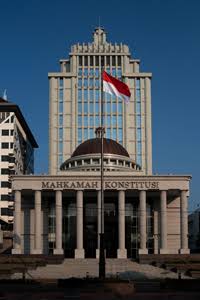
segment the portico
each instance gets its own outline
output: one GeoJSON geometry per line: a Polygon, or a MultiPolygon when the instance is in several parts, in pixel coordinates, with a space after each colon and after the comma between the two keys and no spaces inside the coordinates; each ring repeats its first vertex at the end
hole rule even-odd
{"type": "MultiPolygon", "coordinates": [[[[116,253],[116,257],[123,258],[130,257],[132,253],[130,247],[137,243],[135,250],[136,255],[152,253],[189,253],[188,245],[187,204],[187,199],[189,191],[189,176],[132,176],[124,174],[105,174],[105,218],[104,227],[106,231],[107,223],[113,220],[116,233],[113,237],[113,248],[116,243],[116,249],[108,249],[108,255],[116,253]],[[133,225],[136,219],[137,225],[133,225]]],[[[86,244],[94,239],[95,255],[99,255],[99,237],[101,222],[100,181],[96,172],[87,177],[83,171],[78,173],[59,176],[21,176],[13,177],[13,188],[15,195],[15,217],[13,254],[21,254],[27,251],[27,235],[24,230],[24,223],[25,210],[30,210],[30,222],[33,226],[30,230],[30,254],[49,254],[49,242],[52,238],[54,247],[53,254],[65,254],[65,248],[72,247],[70,238],[64,243],[63,239],[65,235],[63,221],[64,216],[63,207],[68,207],[68,201],[74,206],[73,217],[76,228],[74,234],[75,243],[74,252],[74,258],[83,258],[88,255],[86,244]],[[49,226],[45,226],[48,220],[50,206],[54,213],[54,227],[52,231],[49,226]]]]}

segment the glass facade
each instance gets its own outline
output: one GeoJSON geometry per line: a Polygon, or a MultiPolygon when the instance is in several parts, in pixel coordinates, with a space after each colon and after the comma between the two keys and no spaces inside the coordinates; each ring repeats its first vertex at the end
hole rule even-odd
{"type": "MultiPolygon", "coordinates": [[[[90,55],[92,56],[79,56],[79,60],[77,86],[78,86],[77,93],[77,107],[78,113],[77,118],[78,144],[79,144],[88,139],[95,137],[95,129],[101,125],[100,115],[101,113],[101,66],[110,74],[119,79],[121,79],[122,74],[121,67],[121,57],[117,59],[114,55],[113,57],[96,56],[90,55]]],[[[123,144],[123,104],[122,100],[105,93],[103,94],[104,101],[104,125],[106,129],[106,133],[105,137],[113,139],[117,141],[121,144],[123,144]]]]}
{"type": "MultiPolygon", "coordinates": [[[[96,196],[91,192],[87,192],[85,195],[83,213],[84,218],[83,225],[83,241],[85,253],[85,258],[96,258],[96,249],[98,248],[97,220],[97,205],[96,196]]],[[[116,193],[113,199],[113,194],[107,192],[105,193],[104,216],[104,242],[107,258],[114,258],[117,256],[118,242],[118,219],[119,209],[117,201],[112,201],[118,197],[116,193]]],[[[125,247],[127,250],[127,257],[132,258],[138,258],[138,250],[140,247],[139,224],[139,219],[140,215],[139,210],[139,203],[137,198],[133,201],[127,197],[125,207],[125,229],[126,233],[125,238],[125,247]]],[[[74,257],[74,250],[76,246],[76,200],[72,197],[68,197],[66,202],[64,196],[63,203],[62,230],[63,231],[62,240],[65,257],[74,257]]],[[[147,240],[146,244],[149,254],[154,253],[153,216],[153,201],[150,197],[147,201],[146,212],[147,221],[146,224],[147,240]]],[[[52,254],[55,247],[56,219],[55,210],[55,202],[49,202],[48,223],[48,253],[52,254]]]]}

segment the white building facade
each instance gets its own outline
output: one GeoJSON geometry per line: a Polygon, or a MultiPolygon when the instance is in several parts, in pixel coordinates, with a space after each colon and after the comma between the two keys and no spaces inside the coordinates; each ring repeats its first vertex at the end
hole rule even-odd
{"type": "Polygon", "coordinates": [[[0,98],[0,159],[0,171],[1,169],[0,178],[0,216],[2,223],[2,230],[5,226],[7,229],[12,228],[13,220],[13,213],[14,203],[12,195],[10,176],[14,175],[25,174],[34,174],[34,148],[37,148],[38,146],[22,114],[18,106],[15,104],[0,98]]]}

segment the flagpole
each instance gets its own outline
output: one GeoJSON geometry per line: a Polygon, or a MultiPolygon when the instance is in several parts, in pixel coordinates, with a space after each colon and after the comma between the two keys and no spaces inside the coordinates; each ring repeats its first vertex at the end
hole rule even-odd
{"type": "Polygon", "coordinates": [[[101,67],[101,231],[99,235],[100,241],[99,261],[99,278],[104,279],[105,277],[105,260],[104,241],[104,149],[103,145],[105,129],[104,128],[103,113],[104,115],[104,105],[103,86],[103,67],[101,67]]]}

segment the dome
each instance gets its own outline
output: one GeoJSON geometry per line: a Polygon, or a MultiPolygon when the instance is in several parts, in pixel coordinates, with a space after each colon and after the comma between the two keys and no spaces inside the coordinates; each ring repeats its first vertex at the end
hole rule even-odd
{"type": "MultiPolygon", "coordinates": [[[[90,154],[100,154],[101,152],[101,139],[99,138],[93,138],[95,139],[91,139],[87,140],[78,146],[71,156],[72,158],[78,156],[90,154]]],[[[103,149],[104,154],[111,154],[118,155],[122,156],[129,157],[129,155],[125,148],[121,145],[115,141],[111,139],[108,139],[104,138],[103,141],[103,149]]]]}

